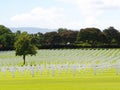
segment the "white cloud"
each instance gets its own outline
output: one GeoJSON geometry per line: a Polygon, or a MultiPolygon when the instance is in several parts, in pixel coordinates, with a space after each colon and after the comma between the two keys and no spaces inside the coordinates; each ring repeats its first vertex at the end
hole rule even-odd
{"type": "Polygon", "coordinates": [[[23,13],[12,17],[10,20],[17,26],[29,26],[44,27],[51,28],[55,27],[53,28],[57,28],[59,27],[58,24],[61,24],[62,20],[65,20],[65,15],[62,13],[63,9],[61,8],[54,8],[56,7],[48,8],[44,8],[38,7],[31,10],[31,11],[27,13],[23,13]]]}
{"type": "Polygon", "coordinates": [[[104,7],[108,8],[109,9],[116,9],[120,8],[120,0],[102,0],[103,4],[104,2],[104,7]]]}
{"type": "Polygon", "coordinates": [[[98,18],[104,14],[105,12],[109,10],[109,11],[112,10],[119,10],[120,8],[120,0],[57,0],[65,3],[73,4],[77,6],[76,7],[80,13],[80,14],[84,16],[84,20],[83,23],[87,26],[93,26],[99,24],[99,22],[98,18]]]}
{"type": "MultiPolygon", "coordinates": [[[[14,16],[10,19],[12,24],[15,26],[31,26],[35,27],[52,28],[56,28],[63,27],[67,28],[78,29],[84,27],[94,26],[98,26],[100,25],[105,26],[104,23],[104,21],[100,20],[100,16],[101,18],[103,15],[103,19],[106,19],[106,25],[110,24],[112,22],[107,22],[107,20],[108,19],[104,18],[104,14],[108,11],[113,11],[120,10],[120,0],[56,0],[62,2],[62,3],[66,3],[70,6],[71,4],[71,7],[69,8],[71,11],[71,13],[69,13],[68,7],[67,9],[66,6],[68,5],[64,6],[60,6],[63,8],[53,7],[45,8],[39,7],[35,8],[30,11],[26,13],[19,14],[14,16]],[[74,8],[73,6],[74,4],[74,8]],[[75,8],[75,12],[74,10],[75,8]]],[[[59,4],[58,6],[60,7],[59,4]]],[[[51,6],[53,6],[52,4],[51,6]]]]}
{"type": "Polygon", "coordinates": [[[79,29],[80,27],[80,23],[79,19],[78,21],[75,20],[70,16],[66,14],[64,8],[54,8],[56,7],[48,8],[44,8],[39,7],[32,9],[30,12],[26,13],[19,14],[12,17],[10,19],[12,23],[12,25],[16,26],[17,27],[26,26],[24,27],[28,26],[33,27],[50,28],[55,29],[59,28],[63,27],[61,28],[77,29],[75,28],[79,29]]]}

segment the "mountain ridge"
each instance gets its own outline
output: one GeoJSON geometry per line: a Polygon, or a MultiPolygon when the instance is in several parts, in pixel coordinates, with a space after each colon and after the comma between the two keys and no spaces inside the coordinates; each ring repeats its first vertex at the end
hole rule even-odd
{"type": "Polygon", "coordinates": [[[26,31],[27,32],[32,34],[33,32],[33,34],[36,33],[40,32],[43,33],[54,31],[57,31],[57,29],[52,29],[44,28],[32,27],[10,27],[10,30],[13,32],[15,32],[19,30],[22,32],[26,31]]]}

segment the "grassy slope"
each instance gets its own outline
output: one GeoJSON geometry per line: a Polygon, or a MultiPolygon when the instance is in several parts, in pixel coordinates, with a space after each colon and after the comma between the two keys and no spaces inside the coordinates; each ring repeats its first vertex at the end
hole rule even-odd
{"type": "Polygon", "coordinates": [[[49,76],[46,71],[45,73],[44,71],[44,75],[39,75],[39,72],[34,75],[36,76],[32,77],[27,70],[24,75],[25,76],[21,76],[19,72],[16,72],[14,78],[11,77],[11,73],[9,72],[8,71],[6,76],[1,75],[3,74],[1,72],[0,75],[0,90],[120,90],[120,75],[116,76],[114,70],[109,70],[111,71],[107,71],[104,73],[99,74],[95,76],[94,77],[93,72],[87,73],[85,72],[78,74],[78,71],[76,75],[77,76],[73,76],[70,71],[67,74],[64,72],[60,75],[56,72],[55,76],[53,77],[50,72],[49,76]]]}

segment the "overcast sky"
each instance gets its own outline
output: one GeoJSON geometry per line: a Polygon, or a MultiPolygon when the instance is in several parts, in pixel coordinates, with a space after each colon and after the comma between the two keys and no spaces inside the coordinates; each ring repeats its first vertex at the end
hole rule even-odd
{"type": "Polygon", "coordinates": [[[113,26],[118,29],[120,29],[120,0],[0,0],[0,24],[2,24],[8,27],[37,27],[55,29],[60,28],[60,27],[72,29],[78,29],[88,27],[97,27],[101,29],[108,28],[109,26],[113,26]]]}

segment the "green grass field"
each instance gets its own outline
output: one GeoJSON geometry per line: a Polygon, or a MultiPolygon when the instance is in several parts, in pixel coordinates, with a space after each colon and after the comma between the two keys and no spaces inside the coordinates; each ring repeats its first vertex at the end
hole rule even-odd
{"type": "Polygon", "coordinates": [[[101,76],[103,77],[99,76],[95,77],[96,76],[89,76],[85,77],[73,77],[75,78],[69,77],[53,77],[55,78],[49,77],[33,77],[35,78],[27,77],[11,78],[6,78],[8,79],[4,78],[0,79],[0,90],[120,90],[120,77],[112,76],[101,76]]]}
{"type": "Polygon", "coordinates": [[[69,67],[68,71],[67,69],[63,69],[60,74],[59,71],[60,70],[55,69],[54,74],[53,76],[52,71],[51,69],[48,73],[48,71],[47,68],[45,68],[42,75],[40,75],[40,71],[36,72],[35,70],[34,73],[34,77],[30,74],[30,70],[25,70],[23,75],[22,76],[18,69],[16,72],[15,70],[14,77],[13,77],[11,72],[8,70],[7,69],[5,76],[1,68],[5,66],[18,66],[20,67],[21,66],[23,61],[22,58],[23,57],[15,57],[15,52],[13,51],[4,52],[0,52],[0,90],[120,90],[120,68],[118,68],[118,75],[116,75],[116,67],[115,69],[114,65],[120,65],[119,61],[120,57],[120,50],[118,49],[114,49],[108,50],[104,49],[96,50],[92,50],[86,49],[88,50],[70,49],[72,50],[40,50],[36,56],[30,57],[32,56],[27,56],[26,61],[27,64],[25,65],[32,65],[30,64],[37,65],[42,65],[46,66],[47,64],[50,65],[54,64],[55,65],[60,65],[64,64],[75,65],[79,64],[84,65],[105,65],[103,66],[109,65],[113,65],[113,67],[107,68],[106,67],[99,69],[96,70],[96,76],[94,73],[94,69],[92,68],[81,69],[81,71],[77,70],[74,72],[72,71],[70,67],[69,67]]]}
{"type": "Polygon", "coordinates": [[[120,90],[120,76],[115,74],[115,70],[113,69],[110,70],[106,71],[103,73],[97,73],[97,76],[93,75],[93,71],[92,70],[88,73],[89,72],[81,72],[83,73],[76,72],[76,74],[74,77],[71,72],[72,71],[68,71],[68,73],[66,73],[63,71],[60,75],[56,70],[55,76],[52,76],[50,71],[50,74],[47,74],[47,71],[44,71],[43,75],[40,75],[39,72],[35,73],[35,74],[33,78],[30,74],[30,72],[26,71],[25,72],[23,76],[20,75],[20,72],[17,71],[15,74],[15,77],[12,77],[10,72],[7,72],[5,77],[1,72],[0,74],[0,90],[120,90]]]}

